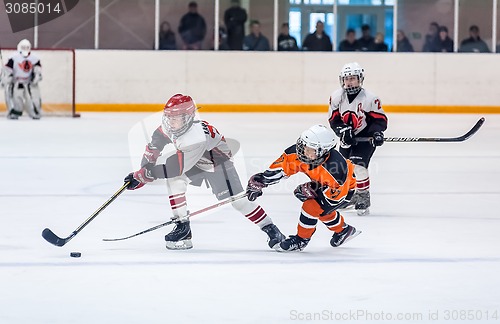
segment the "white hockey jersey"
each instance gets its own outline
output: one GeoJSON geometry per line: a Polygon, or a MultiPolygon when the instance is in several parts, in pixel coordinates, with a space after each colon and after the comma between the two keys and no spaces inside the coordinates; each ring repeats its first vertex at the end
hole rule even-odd
{"type": "Polygon", "coordinates": [[[387,127],[387,118],[381,104],[379,97],[364,89],[360,91],[350,104],[348,98],[346,91],[342,88],[333,92],[330,97],[329,110],[329,120],[331,127],[335,130],[336,127],[346,125],[352,126],[355,136],[365,130],[370,133],[378,131],[384,131],[387,127]]]}
{"type": "MultiPolygon", "coordinates": [[[[168,158],[164,165],[155,166],[153,170],[153,175],[157,178],[170,178],[181,175],[192,168],[196,167],[204,171],[213,172],[216,165],[223,163],[231,158],[231,151],[225,140],[223,135],[219,133],[217,129],[205,121],[195,120],[187,132],[178,137],[174,137],[170,138],[164,131],[161,126],[156,129],[152,136],[151,145],[162,151],[168,143],[172,143],[177,150],[176,154],[168,158]]],[[[142,165],[147,164],[147,160],[143,159],[142,165]]]]}
{"type": "Polygon", "coordinates": [[[34,72],[35,66],[39,66],[41,69],[41,64],[39,58],[35,55],[30,53],[29,57],[24,57],[20,53],[16,53],[10,57],[5,67],[7,74],[13,74],[13,81],[16,82],[27,84],[31,82],[34,76],[34,72]]]}

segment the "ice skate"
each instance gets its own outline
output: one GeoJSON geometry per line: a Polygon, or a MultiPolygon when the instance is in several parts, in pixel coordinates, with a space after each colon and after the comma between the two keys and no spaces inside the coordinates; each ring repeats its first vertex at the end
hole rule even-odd
{"type": "Polygon", "coordinates": [[[355,209],[358,215],[358,216],[362,216],[369,215],[369,208],[371,204],[370,201],[370,195],[369,191],[363,191],[359,192],[358,197],[355,204],[355,209]]]}
{"type": "Polygon", "coordinates": [[[262,230],[263,231],[268,235],[269,239],[268,244],[270,248],[277,249],[279,246],[280,242],[281,242],[287,238],[280,232],[280,231],[277,226],[273,224],[270,224],[263,227],[262,230]]]}
{"type": "Polygon", "coordinates": [[[356,191],[349,202],[339,208],[339,210],[351,210],[355,208],[356,203],[358,200],[358,194],[356,191]]]}
{"type": "Polygon", "coordinates": [[[306,247],[310,240],[311,239],[304,239],[296,235],[291,235],[291,236],[280,243],[278,251],[286,252],[297,251],[301,251],[306,247]]]}
{"type": "Polygon", "coordinates": [[[347,225],[342,231],[338,233],[334,233],[330,241],[330,243],[333,247],[337,247],[341,245],[347,241],[355,237],[360,234],[361,234],[361,231],[356,230],[356,228],[352,226],[345,224],[347,225]]]}
{"type": "Polygon", "coordinates": [[[166,248],[170,250],[180,250],[191,249],[193,246],[191,239],[192,237],[190,226],[190,221],[184,221],[182,222],[177,222],[175,227],[170,233],[165,236],[166,248]]]}

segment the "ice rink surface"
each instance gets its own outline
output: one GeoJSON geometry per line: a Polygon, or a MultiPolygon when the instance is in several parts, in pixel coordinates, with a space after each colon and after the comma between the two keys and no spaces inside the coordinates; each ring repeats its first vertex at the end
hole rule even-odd
{"type": "MultiPolygon", "coordinates": [[[[151,114],[84,114],[80,119],[60,118],[0,120],[0,160],[1,164],[0,213],[0,323],[270,323],[321,322],[380,323],[386,320],[405,323],[500,322],[500,213],[497,205],[500,198],[500,115],[486,115],[486,122],[477,134],[463,143],[387,143],[377,150],[370,166],[372,201],[371,216],[360,217],[351,212],[344,213],[346,221],[364,232],[340,248],[329,247],[329,231],[321,224],[306,249],[300,253],[277,253],[268,248],[265,234],[229,206],[194,217],[192,223],[194,249],[186,251],[170,251],[165,249],[163,236],[173,227],[166,227],[122,242],[103,242],[101,239],[125,236],[167,221],[171,215],[164,185],[160,183],[124,193],[70,242],[63,247],[52,246],[40,236],[46,226],[65,238],[84,221],[122,185],[124,176],[139,162],[135,148],[138,141],[141,151],[145,141],[136,133],[151,114]],[[81,251],[82,258],[70,258],[71,251],[81,251]]],[[[306,129],[316,123],[326,124],[326,114],[202,114],[202,118],[217,127],[226,137],[238,140],[242,145],[235,156],[243,183],[252,174],[263,170],[306,129]]],[[[481,116],[477,115],[449,115],[391,114],[386,136],[450,137],[465,134],[481,116]]],[[[306,177],[296,176],[265,190],[264,196],[257,200],[286,235],[295,234],[300,207],[291,190],[306,177]]],[[[209,190],[189,187],[187,198],[191,211],[216,203],[209,190]]]]}

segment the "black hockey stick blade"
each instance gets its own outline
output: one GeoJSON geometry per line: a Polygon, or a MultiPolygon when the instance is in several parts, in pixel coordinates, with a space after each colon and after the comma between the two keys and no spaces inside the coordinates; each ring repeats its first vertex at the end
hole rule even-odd
{"type": "Polygon", "coordinates": [[[108,206],[123,192],[126,190],[130,182],[125,182],[120,188],[120,189],[116,192],[101,206],[75,230],[69,236],[65,238],[61,238],[54,234],[50,229],[46,228],[42,231],[42,237],[47,241],[52,244],[56,246],[62,247],[74,237],[85,227],[94,219],[108,206]]]}
{"type": "MultiPolygon", "coordinates": [[[[474,135],[481,127],[485,121],[485,117],[481,117],[476,123],[467,133],[461,136],[448,138],[434,137],[435,138],[419,137],[392,137],[384,138],[384,142],[462,142],[468,139],[474,135]]],[[[357,142],[363,142],[372,141],[372,137],[363,137],[359,138],[355,138],[357,142]]]]}
{"type": "Polygon", "coordinates": [[[69,237],[65,238],[61,238],[52,232],[49,228],[45,228],[42,232],[42,237],[48,242],[56,246],[62,247],[63,246],[77,234],[74,231],[69,237]]]}

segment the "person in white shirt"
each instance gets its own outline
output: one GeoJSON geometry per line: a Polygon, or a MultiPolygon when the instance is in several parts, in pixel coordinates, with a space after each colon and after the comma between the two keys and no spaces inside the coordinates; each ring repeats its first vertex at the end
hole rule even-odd
{"type": "Polygon", "coordinates": [[[376,148],[384,143],[384,132],[387,128],[388,119],[384,111],[379,97],[363,88],[364,70],[357,62],[345,64],[339,75],[341,88],[333,92],[330,97],[329,110],[329,122],[331,127],[339,137],[341,141],[339,150],[345,158],[350,159],[355,165],[354,172],[357,180],[356,193],[351,201],[360,216],[369,214],[370,200],[370,183],[368,167],[371,158],[376,148]],[[369,137],[370,141],[356,141],[361,137],[369,137]]]}
{"type": "MultiPolygon", "coordinates": [[[[209,183],[216,198],[222,200],[244,192],[240,179],[232,159],[232,154],[224,137],[216,128],[205,121],[195,120],[195,115],[197,108],[193,99],[189,95],[177,94],[169,99],[164,108],[162,123],[153,133],[151,142],[146,146],[141,165],[141,169],[127,175],[124,181],[129,183],[127,189],[133,190],[157,179],[166,179],[169,192],[169,199],[176,226],[170,233],[165,236],[167,250],[192,249],[190,221],[186,198],[187,184],[198,186],[204,181],[209,183]],[[173,144],[177,153],[167,158],[165,163],[157,164],[157,159],[167,144],[173,144]]],[[[269,237],[268,246],[275,249],[285,238],[261,206],[244,198],[233,201],[232,206],[253,223],[259,226],[269,237]]]]}

